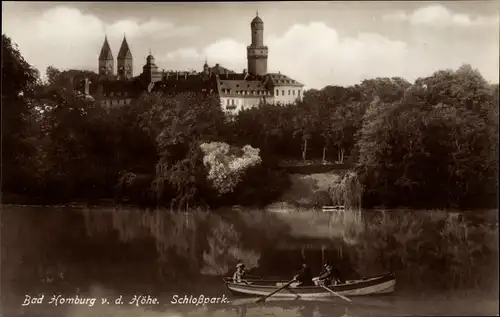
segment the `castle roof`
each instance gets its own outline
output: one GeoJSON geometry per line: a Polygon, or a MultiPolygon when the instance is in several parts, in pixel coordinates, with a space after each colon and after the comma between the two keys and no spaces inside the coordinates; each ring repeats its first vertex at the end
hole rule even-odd
{"type": "Polygon", "coordinates": [[[125,36],[124,37],[118,54],[117,59],[132,59],[132,54],[125,36]]]}
{"type": "Polygon", "coordinates": [[[204,75],[199,73],[185,72],[166,72],[161,81],[155,82],[153,89],[153,91],[158,91],[166,93],[191,92],[205,92],[209,93],[217,90],[217,83],[214,76],[202,76],[204,75]]]}
{"type": "Polygon", "coordinates": [[[111,49],[106,36],[99,56],[99,60],[113,60],[113,57],[111,49]]]}
{"type": "Polygon", "coordinates": [[[303,87],[304,85],[297,81],[283,74],[279,73],[269,73],[265,76],[267,76],[268,80],[270,80],[273,86],[290,86],[303,87]]]}
{"type": "Polygon", "coordinates": [[[222,79],[218,78],[219,88],[219,92],[220,96],[225,97],[235,97],[242,98],[247,97],[249,98],[261,96],[271,95],[271,92],[267,88],[264,82],[260,80],[231,79],[222,79]]]}
{"type": "MultiPolygon", "coordinates": [[[[100,77],[90,81],[89,86],[89,93],[92,95],[98,95],[102,93],[108,94],[112,92],[118,96],[117,92],[118,93],[125,93],[129,96],[132,97],[140,95],[146,88],[146,85],[137,77],[129,79],[117,79],[115,75],[114,77],[100,77]]],[[[85,87],[85,81],[81,80],[76,90],[83,91],[85,87]]]]}
{"type": "Polygon", "coordinates": [[[209,71],[212,73],[221,75],[224,74],[236,74],[236,72],[227,68],[224,67],[218,64],[217,64],[213,67],[209,67],[209,71]]]}

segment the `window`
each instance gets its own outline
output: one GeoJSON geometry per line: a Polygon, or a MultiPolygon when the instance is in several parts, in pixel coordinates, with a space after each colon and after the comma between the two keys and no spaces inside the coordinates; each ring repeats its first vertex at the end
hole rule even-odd
{"type": "Polygon", "coordinates": [[[234,107],[235,103],[235,100],[233,99],[231,99],[231,103],[234,107]]]}
{"type": "Polygon", "coordinates": [[[103,96],[106,97],[106,92],[103,92],[103,96]]]}
{"type": "Polygon", "coordinates": [[[282,96],[286,95],[285,94],[285,90],[282,90],[282,96]]]}
{"type": "Polygon", "coordinates": [[[127,94],[129,93],[125,92],[124,91],[123,96],[127,97],[129,95],[127,94]]]}
{"type": "Polygon", "coordinates": [[[279,90],[276,90],[276,94],[278,97],[279,93],[279,90]]]}
{"type": "Polygon", "coordinates": [[[227,105],[230,105],[230,99],[227,100],[227,105]]]}
{"type": "Polygon", "coordinates": [[[295,97],[295,90],[292,90],[292,93],[295,97]]]}
{"type": "Polygon", "coordinates": [[[291,95],[291,91],[289,89],[288,91],[288,95],[290,96],[291,95]]]}
{"type": "Polygon", "coordinates": [[[117,91],[116,96],[120,96],[121,94],[122,93],[118,92],[117,91]]]}
{"type": "Polygon", "coordinates": [[[114,93],[112,92],[110,92],[109,96],[112,97],[114,96],[114,93]]]}
{"type": "Polygon", "coordinates": [[[299,89],[298,91],[298,96],[300,96],[301,95],[301,91],[299,89]]]}

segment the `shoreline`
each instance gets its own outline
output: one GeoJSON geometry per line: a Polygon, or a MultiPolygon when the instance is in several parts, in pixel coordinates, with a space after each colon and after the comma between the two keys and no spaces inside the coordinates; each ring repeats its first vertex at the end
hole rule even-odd
{"type": "MultiPolygon", "coordinates": [[[[74,202],[66,204],[34,204],[12,203],[5,203],[1,202],[0,205],[4,207],[43,208],[54,208],[59,209],[64,208],[85,209],[83,208],[96,209],[103,208],[126,209],[131,209],[148,211],[155,210],[171,210],[167,207],[148,207],[129,204],[123,204],[119,205],[109,202],[106,204],[89,204],[74,202]]],[[[233,211],[256,210],[273,213],[308,212],[315,211],[321,213],[326,213],[343,212],[344,209],[324,212],[320,207],[314,206],[296,206],[292,204],[284,202],[274,202],[264,207],[252,206],[246,206],[236,205],[224,206],[212,209],[206,209],[210,211],[225,210],[230,209],[233,211]],[[277,204],[283,205],[278,207],[277,204]]],[[[493,208],[461,209],[439,208],[429,208],[395,207],[374,207],[372,208],[360,208],[361,211],[366,212],[395,211],[413,212],[420,211],[444,211],[457,214],[471,212],[491,212],[497,210],[493,208]]],[[[199,209],[195,207],[191,210],[199,209]]]]}

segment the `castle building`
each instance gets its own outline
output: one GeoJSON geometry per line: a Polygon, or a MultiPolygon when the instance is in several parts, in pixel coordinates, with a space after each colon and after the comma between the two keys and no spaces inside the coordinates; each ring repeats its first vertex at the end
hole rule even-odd
{"type": "Polygon", "coordinates": [[[206,60],[201,71],[160,71],[150,51],[142,70],[142,73],[137,76],[133,77],[133,59],[131,50],[124,36],[117,58],[117,74],[114,73],[114,58],[106,36],[98,59],[99,79],[94,82],[85,79],[85,93],[107,106],[117,106],[130,103],[142,93],[154,91],[162,91],[171,93],[190,92],[205,92],[217,94],[220,99],[223,110],[231,114],[235,114],[242,110],[257,106],[262,103],[275,104],[290,104],[302,99],[304,85],[281,73],[268,73],[268,47],[264,45],[264,23],[258,15],[250,22],[251,43],[247,48],[247,68],[240,73],[225,68],[218,64],[210,68],[206,60]]]}

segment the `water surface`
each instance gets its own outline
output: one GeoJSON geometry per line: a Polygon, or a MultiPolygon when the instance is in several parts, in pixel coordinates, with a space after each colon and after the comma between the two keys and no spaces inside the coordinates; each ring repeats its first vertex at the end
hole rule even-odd
{"type": "Polygon", "coordinates": [[[487,315],[498,314],[498,225],[496,213],[469,213],[461,214],[439,211],[367,211],[360,214],[326,214],[312,211],[289,213],[263,212],[254,210],[181,213],[160,212],[128,209],[105,209],[3,206],[2,215],[2,316],[301,316],[344,316],[487,315]],[[350,304],[334,297],[328,301],[282,300],[271,299],[262,305],[254,303],[255,299],[230,297],[220,278],[231,273],[237,261],[244,260],[252,275],[288,279],[293,276],[302,261],[308,262],[316,274],[325,259],[335,262],[347,278],[376,275],[394,271],[397,276],[397,291],[391,295],[372,297],[354,297],[350,304]],[[230,303],[201,306],[169,304],[175,294],[181,295],[228,296],[230,303]],[[64,305],[55,307],[46,303],[53,294],[98,298],[93,308],[83,305],[64,305]],[[139,307],[128,305],[134,294],[150,295],[158,298],[159,304],[139,307]],[[25,294],[46,297],[44,305],[21,307],[25,294]],[[121,295],[125,301],[124,305],[100,304],[100,297],[114,299],[121,295]]]}

